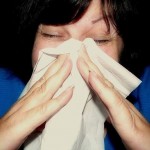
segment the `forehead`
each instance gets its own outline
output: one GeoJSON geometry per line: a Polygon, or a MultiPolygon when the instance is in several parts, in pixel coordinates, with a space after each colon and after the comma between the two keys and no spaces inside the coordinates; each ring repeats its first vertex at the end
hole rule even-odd
{"type": "MultiPolygon", "coordinates": [[[[98,30],[105,33],[108,32],[108,26],[107,26],[103,16],[102,9],[101,1],[99,0],[92,0],[88,8],[83,15],[79,20],[75,22],[70,24],[70,26],[73,26],[77,28],[78,29],[83,29],[83,27],[86,32],[88,31],[86,30],[91,31],[91,28],[93,32],[93,29],[98,31],[98,30]]],[[[109,24],[110,29],[110,33],[112,30],[114,33],[114,27],[113,29],[112,24],[109,24]]],[[[107,17],[109,18],[108,15],[107,17]]],[[[67,26],[69,25],[64,25],[67,26]]]]}
{"type": "Polygon", "coordinates": [[[47,31],[52,31],[56,29],[65,29],[66,31],[71,30],[71,32],[76,31],[74,32],[78,31],[82,34],[84,32],[89,33],[87,32],[94,31],[99,31],[101,34],[102,32],[108,34],[109,31],[109,33],[116,32],[113,30],[115,30],[111,23],[110,25],[109,23],[110,30],[108,30],[108,26],[107,26],[105,21],[104,20],[103,16],[102,11],[101,1],[99,0],[92,0],[88,8],[85,12],[80,19],[75,22],[70,23],[65,25],[45,25],[41,24],[40,28],[41,30],[43,26],[47,31]]]}
{"type": "Polygon", "coordinates": [[[102,16],[102,12],[100,0],[92,0],[88,8],[85,13],[82,17],[82,19],[83,19],[94,22],[100,18],[104,17],[102,16]]]}
{"type": "Polygon", "coordinates": [[[101,6],[100,0],[92,0],[88,8],[85,12],[80,19],[75,22],[69,23],[71,24],[63,25],[65,26],[72,25],[78,27],[76,28],[85,27],[87,30],[87,28],[91,29],[89,28],[94,28],[94,27],[97,23],[97,26],[101,25],[104,26],[106,25],[103,19],[103,16],[101,6]]]}
{"type": "Polygon", "coordinates": [[[74,22],[68,23],[70,24],[62,25],[48,25],[45,27],[65,27],[71,25],[71,26],[73,25],[77,27],[77,28],[82,27],[91,28],[98,22],[100,23],[97,23],[104,26],[106,25],[103,19],[102,11],[101,6],[101,1],[99,0],[91,0],[91,2],[89,6],[81,17],[81,18],[74,22]]]}

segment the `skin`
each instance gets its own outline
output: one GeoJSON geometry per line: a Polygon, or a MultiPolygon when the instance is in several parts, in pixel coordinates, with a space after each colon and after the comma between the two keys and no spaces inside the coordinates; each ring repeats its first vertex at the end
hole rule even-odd
{"type": "MultiPolygon", "coordinates": [[[[60,110],[71,99],[73,91],[73,87],[68,87],[64,92],[54,99],[53,100],[53,96],[61,86],[65,80],[69,75],[71,71],[72,65],[70,58],[66,55],[61,55],[53,64],[39,81],[37,81],[26,95],[18,101],[16,103],[10,110],[0,121],[0,148],[7,150],[14,150],[18,149],[20,145],[24,142],[28,135],[34,131],[38,127],[60,110]]],[[[105,78],[97,67],[93,63],[88,56],[84,49],[80,52],[77,64],[78,68],[83,78],[91,88],[100,98],[106,107],[108,111],[110,121],[122,139],[127,149],[136,150],[148,150],[150,146],[150,126],[149,124],[130,102],[123,98],[110,82],[107,80],[105,78]]],[[[99,46],[111,57],[118,62],[123,46],[122,38],[117,35],[113,26],[110,26],[110,31],[109,33],[102,17],[101,9],[99,0],[93,0],[88,9],[82,17],[76,23],[61,26],[39,25],[34,44],[32,56],[33,68],[36,63],[39,51],[44,48],[51,47],[56,47],[64,41],[70,38],[74,38],[81,41],[88,37],[93,38],[97,44],[99,46]]]]}

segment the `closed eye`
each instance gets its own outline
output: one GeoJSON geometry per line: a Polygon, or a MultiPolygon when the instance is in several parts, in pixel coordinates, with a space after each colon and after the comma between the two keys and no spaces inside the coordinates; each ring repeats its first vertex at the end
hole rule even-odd
{"type": "Polygon", "coordinates": [[[41,34],[45,37],[52,38],[58,38],[63,37],[61,35],[51,34],[46,33],[42,32],[41,34]]]}
{"type": "Polygon", "coordinates": [[[100,40],[94,40],[98,46],[99,45],[105,44],[111,41],[110,40],[110,39],[104,39],[100,40]]]}

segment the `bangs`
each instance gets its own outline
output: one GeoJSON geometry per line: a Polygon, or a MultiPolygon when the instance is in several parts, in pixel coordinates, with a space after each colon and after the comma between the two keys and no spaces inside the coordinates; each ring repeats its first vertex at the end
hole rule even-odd
{"type": "Polygon", "coordinates": [[[50,0],[52,1],[47,1],[47,4],[46,2],[42,8],[40,5],[41,10],[38,17],[39,18],[38,23],[41,24],[61,25],[71,23],[69,22],[73,22],[77,20],[83,15],[85,11],[88,7],[91,1],[92,0],[50,0]]]}

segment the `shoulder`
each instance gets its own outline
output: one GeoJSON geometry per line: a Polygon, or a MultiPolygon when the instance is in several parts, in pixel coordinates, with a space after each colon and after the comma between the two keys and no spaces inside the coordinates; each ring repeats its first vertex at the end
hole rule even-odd
{"type": "Polygon", "coordinates": [[[11,107],[18,98],[22,91],[24,87],[24,83],[14,74],[13,73],[13,72],[8,69],[2,68],[0,68],[0,117],[11,107]]]}
{"type": "Polygon", "coordinates": [[[148,84],[149,86],[150,80],[150,66],[148,66],[144,69],[144,73],[142,75],[141,79],[143,83],[144,84],[148,84]]]}

